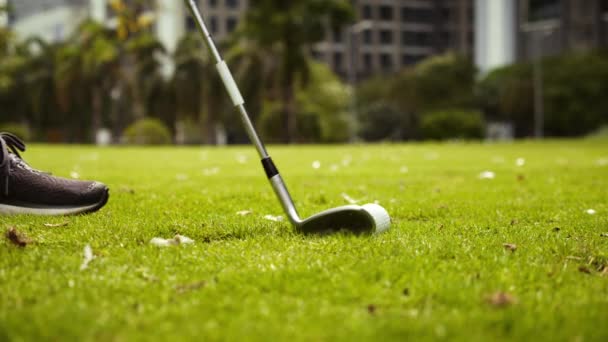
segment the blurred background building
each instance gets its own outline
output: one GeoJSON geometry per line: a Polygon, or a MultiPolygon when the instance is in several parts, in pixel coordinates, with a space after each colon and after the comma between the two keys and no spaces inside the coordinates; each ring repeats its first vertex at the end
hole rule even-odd
{"type": "MultiPolygon", "coordinates": [[[[452,51],[475,58],[478,67],[483,71],[519,60],[530,60],[537,53],[546,56],[569,50],[584,50],[608,45],[608,0],[364,0],[352,0],[358,19],[352,26],[327,33],[327,39],[314,47],[312,53],[316,59],[326,62],[338,74],[345,78],[365,78],[373,74],[394,72],[406,66],[413,65],[430,56],[452,51]]],[[[11,26],[22,37],[37,35],[51,41],[59,41],[66,38],[78,22],[87,16],[111,24],[112,18],[108,18],[108,0],[0,0],[11,8],[10,14],[0,21],[11,26]]],[[[149,9],[157,14],[157,34],[169,51],[173,51],[179,39],[186,31],[195,29],[195,24],[185,9],[182,1],[166,0],[149,1],[149,9]]],[[[247,0],[198,0],[210,29],[218,40],[222,40],[236,29],[249,4],[247,0]]]]}
{"type": "Polygon", "coordinates": [[[60,41],[66,38],[75,28],[78,23],[89,15],[87,4],[89,0],[0,0],[0,5],[8,6],[9,12],[5,14],[6,18],[0,21],[10,26],[18,33],[20,37],[38,36],[50,42],[60,41]]]}
{"type": "Polygon", "coordinates": [[[542,56],[555,55],[564,51],[575,50],[588,50],[608,45],[608,0],[521,0],[517,2],[518,6],[516,19],[518,29],[517,36],[517,57],[521,60],[528,60],[534,57],[536,41],[541,45],[537,47],[542,56]]]}

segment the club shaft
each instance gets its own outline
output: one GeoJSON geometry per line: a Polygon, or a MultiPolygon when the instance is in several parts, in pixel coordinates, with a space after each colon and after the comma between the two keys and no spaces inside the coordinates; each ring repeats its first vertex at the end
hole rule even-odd
{"type": "Polygon", "coordinates": [[[251,141],[255,146],[264,166],[267,175],[275,193],[279,200],[285,213],[292,224],[296,226],[302,222],[298,214],[292,199],[282,178],[271,159],[263,143],[259,137],[251,121],[244,105],[244,101],[229,69],[225,62],[222,58],[202,17],[199,11],[195,0],[185,0],[193,17],[203,36],[206,44],[218,69],[223,82],[235,106],[238,110],[247,133],[251,141]]]}
{"type": "MultiPolygon", "coordinates": [[[[205,43],[209,50],[216,65],[221,65],[225,63],[221,56],[203,19],[197,7],[195,0],[186,0],[191,13],[197,24],[204,38],[205,43]]],[[[259,137],[251,121],[244,105],[244,101],[239,101],[234,103],[241,115],[241,119],[248,135],[251,141],[255,146],[260,158],[264,159],[269,157],[266,149],[263,143],[259,137]]],[[[238,88],[230,88],[227,86],[229,92],[234,91],[238,92],[238,88]]],[[[232,75],[223,75],[231,80],[232,80],[232,75]]],[[[223,76],[224,84],[226,80],[223,76]]]]}

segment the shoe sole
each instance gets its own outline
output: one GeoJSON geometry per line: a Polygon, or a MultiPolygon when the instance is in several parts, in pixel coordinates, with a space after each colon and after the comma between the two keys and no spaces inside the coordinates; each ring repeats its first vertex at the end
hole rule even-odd
{"type": "Polygon", "coordinates": [[[0,214],[9,215],[25,215],[48,216],[66,216],[84,214],[96,212],[106,205],[109,199],[109,190],[106,189],[101,200],[97,203],[85,206],[67,206],[55,207],[51,206],[29,205],[25,204],[21,205],[0,204],[0,214]]]}

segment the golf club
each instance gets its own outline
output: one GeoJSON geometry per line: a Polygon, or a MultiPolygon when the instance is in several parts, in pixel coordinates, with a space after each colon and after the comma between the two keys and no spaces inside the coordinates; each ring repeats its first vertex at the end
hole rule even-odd
{"type": "Polygon", "coordinates": [[[390,218],[386,210],[378,204],[353,205],[343,206],[323,211],[305,219],[300,218],[286,186],[280,175],[278,170],[267,152],[264,145],[257,134],[244,106],[244,100],[236,83],[226,63],[218,51],[199,11],[195,0],[185,0],[210,52],[220,76],[233,103],[240,113],[244,126],[251,141],[255,146],[262,162],[263,167],[276,195],[280,202],[285,213],[296,231],[307,234],[311,233],[322,234],[344,231],[360,234],[380,233],[390,228],[390,218]]]}

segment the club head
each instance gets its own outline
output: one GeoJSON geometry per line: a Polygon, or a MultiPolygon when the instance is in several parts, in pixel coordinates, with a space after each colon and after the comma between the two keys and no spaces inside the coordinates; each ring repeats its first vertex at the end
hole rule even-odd
{"type": "Polygon", "coordinates": [[[366,204],[362,206],[354,205],[343,206],[330,209],[314,215],[296,224],[296,229],[300,232],[306,234],[329,234],[342,231],[350,232],[357,235],[364,234],[377,234],[389,229],[390,225],[390,219],[389,215],[385,209],[379,205],[375,204],[366,204]]]}

